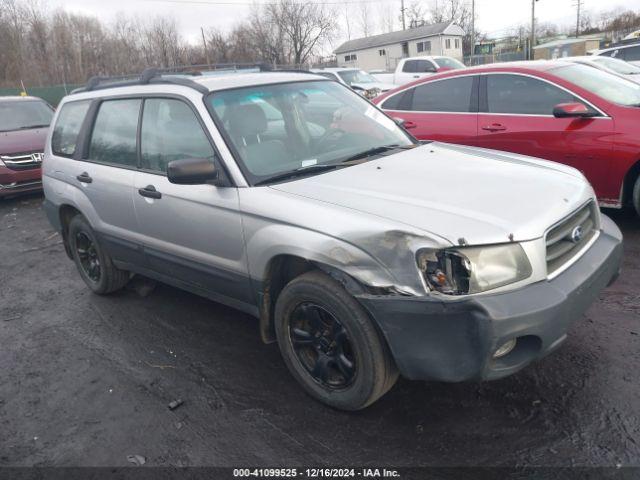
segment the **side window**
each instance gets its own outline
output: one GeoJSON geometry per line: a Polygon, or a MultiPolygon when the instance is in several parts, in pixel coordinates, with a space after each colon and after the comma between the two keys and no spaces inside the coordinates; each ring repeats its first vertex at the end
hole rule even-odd
{"type": "Polygon", "coordinates": [[[89,159],[95,161],[133,167],[137,166],[137,156],[136,141],[138,120],[141,103],[141,99],[119,99],[117,100],[109,100],[102,102],[99,108],[94,125],[89,150],[89,159]]]}
{"type": "Polygon", "coordinates": [[[552,115],[554,106],[560,103],[575,102],[581,101],[569,93],[551,84],[534,78],[517,75],[487,75],[487,100],[489,113],[521,114],[538,115],[552,115]]]}
{"type": "Polygon", "coordinates": [[[416,69],[415,71],[419,73],[430,72],[435,72],[436,70],[435,66],[430,61],[424,60],[418,60],[416,64],[416,69]]]}
{"type": "Polygon", "coordinates": [[[60,156],[71,157],[75,154],[79,132],[90,105],[90,100],[70,102],[63,105],[58,116],[57,121],[52,134],[52,142],[51,146],[53,154],[60,156]]]}
{"type": "Polygon", "coordinates": [[[406,73],[412,73],[417,72],[416,67],[417,69],[417,61],[415,60],[407,60],[403,66],[403,67],[402,71],[406,73]]]}
{"type": "Polygon", "coordinates": [[[167,164],[174,160],[189,158],[207,158],[213,160],[214,152],[212,147],[192,109],[185,102],[175,99],[155,98],[145,100],[141,132],[141,167],[160,172],[166,172],[167,164]]]}
{"type": "Polygon", "coordinates": [[[421,85],[414,88],[411,110],[418,111],[443,112],[470,112],[476,110],[471,108],[471,102],[473,82],[473,76],[467,76],[452,79],[437,81],[421,85]]]}
{"type": "Polygon", "coordinates": [[[621,57],[620,52],[620,50],[616,49],[615,50],[611,50],[603,53],[603,54],[601,55],[615,58],[619,58],[621,57]]]}
{"type": "Polygon", "coordinates": [[[629,61],[640,61],[640,46],[633,46],[635,47],[630,47],[622,50],[621,52],[624,56],[624,60],[629,61]]]}
{"type": "Polygon", "coordinates": [[[407,100],[411,95],[411,90],[406,90],[406,91],[393,95],[382,103],[381,108],[384,110],[404,110],[406,107],[407,100]]]}

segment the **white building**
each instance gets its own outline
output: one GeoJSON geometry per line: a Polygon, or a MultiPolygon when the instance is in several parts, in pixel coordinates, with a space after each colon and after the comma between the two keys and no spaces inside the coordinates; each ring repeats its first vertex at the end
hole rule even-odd
{"type": "Polygon", "coordinates": [[[462,61],[463,57],[462,44],[462,39],[465,33],[462,28],[449,22],[423,26],[362,38],[347,41],[335,50],[338,66],[343,67],[356,67],[366,70],[394,70],[399,59],[413,56],[440,55],[449,56],[462,61]]]}

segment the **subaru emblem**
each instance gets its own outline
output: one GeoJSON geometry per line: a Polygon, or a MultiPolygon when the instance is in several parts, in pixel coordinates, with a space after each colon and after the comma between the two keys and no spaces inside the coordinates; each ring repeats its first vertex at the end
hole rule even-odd
{"type": "Polygon", "coordinates": [[[571,239],[573,243],[579,243],[583,236],[583,230],[582,226],[577,226],[572,230],[571,235],[571,239]]]}

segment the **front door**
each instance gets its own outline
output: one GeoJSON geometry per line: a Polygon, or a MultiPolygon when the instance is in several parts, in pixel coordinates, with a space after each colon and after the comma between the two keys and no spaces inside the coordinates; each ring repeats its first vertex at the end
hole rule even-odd
{"type": "Polygon", "coordinates": [[[134,205],[149,267],[170,282],[176,282],[228,304],[245,304],[254,302],[250,293],[237,188],[211,185],[178,185],[170,183],[166,176],[167,165],[170,161],[187,158],[206,158],[220,166],[211,143],[204,131],[197,113],[186,101],[174,98],[147,98],[144,103],[140,136],[140,169],[135,178],[134,205]]]}
{"type": "Polygon", "coordinates": [[[604,115],[591,118],[555,118],[552,113],[554,106],[561,103],[578,102],[584,103],[590,110],[594,108],[569,92],[549,82],[529,76],[513,74],[491,74],[482,76],[480,112],[478,116],[478,146],[522,154],[554,161],[572,166],[583,172],[601,197],[604,193],[613,147],[612,137],[613,127],[612,119],[604,115]]]}

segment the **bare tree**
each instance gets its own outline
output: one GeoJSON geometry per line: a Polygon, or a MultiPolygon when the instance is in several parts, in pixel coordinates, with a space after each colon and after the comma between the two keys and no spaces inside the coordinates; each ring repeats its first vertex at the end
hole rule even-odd
{"type": "Polygon", "coordinates": [[[408,6],[405,11],[405,17],[411,29],[424,24],[427,15],[427,11],[424,6],[423,2],[417,0],[413,0],[408,6]]]}
{"type": "Polygon", "coordinates": [[[372,17],[369,5],[368,3],[360,3],[358,10],[358,21],[361,31],[363,37],[368,37],[373,34],[372,17]]]}
{"type": "MultiPolygon", "coordinates": [[[[205,63],[206,56],[201,44],[189,45],[180,34],[175,19],[164,17],[145,19],[118,14],[113,22],[106,24],[95,17],[59,10],[48,11],[46,0],[0,0],[0,86],[20,86],[22,81],[26,86],[79,83],[94,75],[123,75],[137,73],[150,66],[165,67],[187,66],[205,63]]],[[[204,40],[214,54],[213,62],[219,63],[264,61],[276,64],[304,64],[321,52],[323,46],[330,44],[336,30],[335,12],[312,0],[277,0],[276,3],[256,5],[254,12],[247,21],[237,24],[228,35],[211,28],[206,31],[204,40]]]]}
{"type": "Polygon", "coordinates": [[[380,30],[387,33],[391,32],[395,30],[395,12],[396,8],[394,4],[386,2],[380,4],[378,8],[379,26],[380,30]]]}
{"type": "Polygon", "coordinates": [[[328,40],[337,27],[333,12],[328,11],[325,5],[309,1],[299,2],[292,0],[281,0],[277,3],[267,4],[264,12],[268,20],[275,26],[279,28],[290,51],[290,61],[296,65],[304,64],[317,50],[324,41],[328,40]]]}

